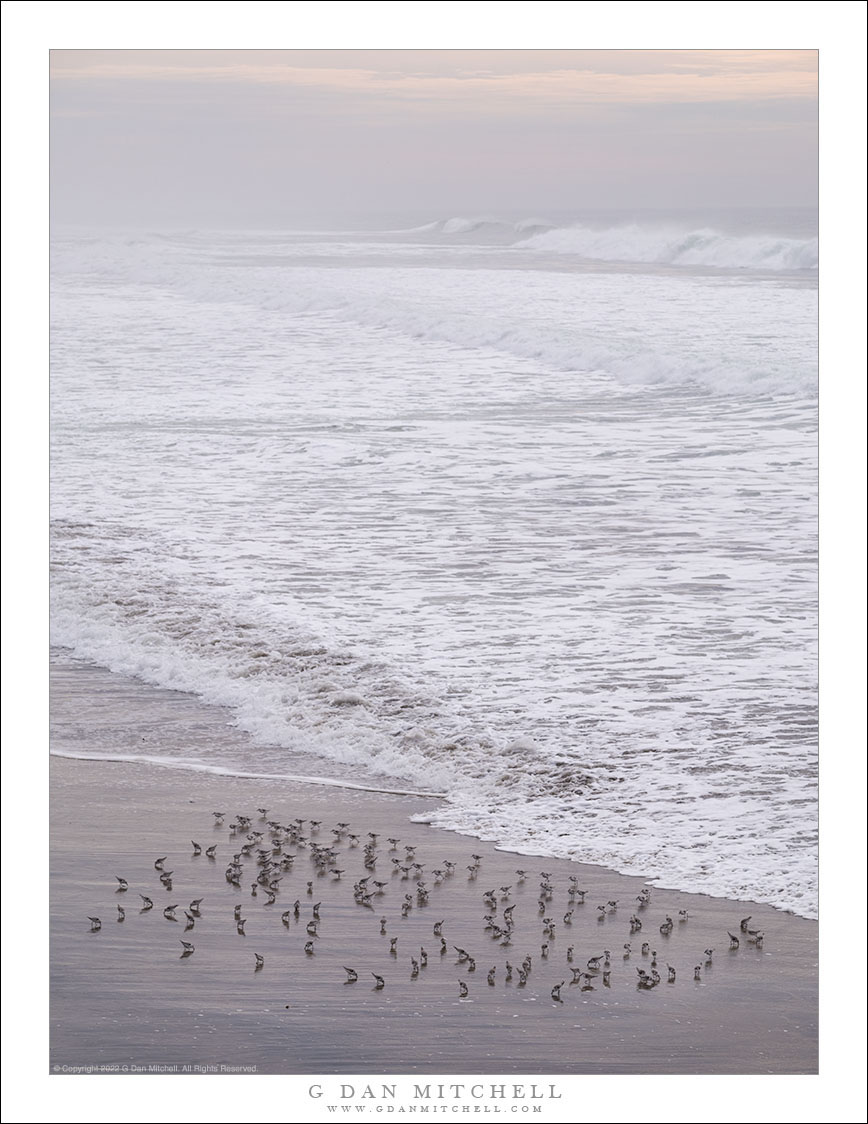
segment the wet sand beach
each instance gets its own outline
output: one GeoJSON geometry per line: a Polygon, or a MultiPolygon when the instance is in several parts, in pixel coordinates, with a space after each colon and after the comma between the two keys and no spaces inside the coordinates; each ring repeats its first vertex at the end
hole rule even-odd
{"type": "MultiPolygon", "coordinates": [[[[817,1069],[817,924],[758,904],[653,889],[647,906],[636,900],[646,883],[598,867],[498,851],[492,845],[409,821],[437,805],[435,800],[292,782],[223,776],[146,764],[51,758],[51,1065],[139,1067],[229,1067],[264,1074],[810,1074],[817,1069]],[[302,819],[306,846],[285,844],[279,857],[295,855],[272,905],[257,878],[256,849],[244,858],[239,887],[228,884],[224,872],[251,832],[302,819]],[[316,868],[309,843],[332,844],[339,823],[345,823],[336,860],[316,868]],[[353,885],[365,877],[386,883],[366,907],[354,900],[353,885]],[[503,946],[483,918],[503,927],[508,906],[514,906],[510,944],[503,946]],[[375,869],[363,865],[368,832],[377,834],[375,869]],[[738,925],[747,916],[765,938],[758,947],[738,925]],[[164,887],[153,864],[164,855],[173,890],[164,887]],[[637,969],[661,974],[661,982],[643,987],[637,969]],[[192,929],[185,930],[190,901],[202,898],[192,929]],[[237,814],[250,817],[250,827],[229,835],[237,814]],[[529,954],[533,965],[523,987],[517,969],[529,954]],[[247,925],[239,935],[233,913],[238,903],[247,925]],[[571,884],[585,891],[583,904],[569,898],[571,884]],[[356,969],[358,982],[348,983],[344,966],[356,969]],[[674,922],[669,936],[659,930],[668,915],[674,922]],[[168,905],[177,905],[175,922],[163,916],[168,905]],[[642,929],[631,933],[630,915],[640,918],[642,929]],[[739,948],[731,949],[727,931],[739,935],[739,948]],[[446,952],[433,927],[441,920],[446,952]],[[458,947],[476,961],[459,963],[458,947]],[[182,958],[182,939],[196,951],[182,958]],[[563,980],[559,1002],[550,993],[563,980]],[[143,913],[141,894],[154,901],[143,913]]],[[[98,669],[60,664],[52,682],[52,751],[67,755],[93,753],[94,735],[128,749],[144,742],[149,751],[244,735],[227,726],[228,715],[185,694],[151,688],[98,669]]]]}

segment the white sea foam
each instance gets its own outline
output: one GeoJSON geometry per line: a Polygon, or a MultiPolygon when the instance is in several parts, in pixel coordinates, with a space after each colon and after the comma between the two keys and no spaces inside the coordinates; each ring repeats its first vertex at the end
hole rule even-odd
{"type": "Polygon", "coordinates": [[[710,229],[683,229],[632,225],[601,229],[579,226],[550,230],[536,234],[520,244],[525,248],[610,262],[631,262],[686,266],[708,266],[731,269],[779,271],[816,270],[818,263],[818,242],[817,238],[799,239],[762,235],[737,236],[710,229]]]}
{"type": "Polygon", "coordinates": [[[83,658],[228,708],[253,739],[248,759],[230,741],[196,757],[182,746],[164,764],[276,776],[339,774],[392,789],[446,793],[435,821],[529,853],[567,855],[644,875],[661,884],[772,903],[811,916],[815,911],[814,291],[810,283],[785,277],[590,270],[565,263],[519,268],[525,249],[475,264],[428,246],[411,267],[403,256],[362,265],[337,242],[329,266],[311,266],[308,242],[235,234],[226,238],[191,234],[64,241],[58,244],[53,307],[53,637],[83,658]],[[287,768],[302,753],[312,767],[287,768]]]}
{"type": "MultiPolygon", "coordinates": [[[[257,240],[239,250],[237,237],[203,252],[199,235],[192,250],[185,239],[130,238],[96,244],[68,243],[59,248],[55,274],[73,279],[103,277],[108,284],[148,285],[202,302],[239,303],[288,315],[320,314],[417,339],[491,351],[565,371],[577,371],[629,385],[698,385],[716,394],[802,394],[816,391],[816,289],[718,276],[672,276],[510,268],[445,268],[432,247],[414,248],[415,264],[398,255],[390,269],[353,264],[354,257],[372,251],[370,242],[324,246],[324,253],[343,255],[343,268],[310,265],[311,242],[277,255],[257,240]]],[[[395,249],[385,243],[383,254],[395,255],[395,249]]]]}

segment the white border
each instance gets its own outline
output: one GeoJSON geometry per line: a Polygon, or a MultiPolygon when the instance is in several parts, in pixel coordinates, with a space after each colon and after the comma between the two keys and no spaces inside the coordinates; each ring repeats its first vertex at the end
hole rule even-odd
{"type": "MultiPolygon", "coordinates": [[[[865,6],[861,3],[479,3],[45,3],[8,0],[3,5],[4,446],[4,674],[8,823],[4,848],[13,915],[20,896],[38,899],[40,882],[20,886],[21,848],[44,836],[47,818],[26,794],[46,790],[41,717],[47,713],[45,570],[47,463],[46,441],[47,53],[50,48],[255,48],[275,43],[294,48],[676,49],[681,48],[819,49],[821,70],[822,204],[822,626],[821,641],[823,902],[827,917],[842,933],[824,977],[820,1078],[605,1077],[572,1079],[562,1118],[595,1120],[861,1122],[864,1041],[853,995],[863,995],[862,926],[845,923],[864,914],[859,869],[864,783],[864,398],[864,144],[865,6]]],[[[319,1119],[304,1091],[314,1078],[264,1077],[253,1087],[240,1078],[171,1083],[153,1077],[132,1089],[106,1077],[51,1081],[47,1072],[47,946],[19,928],[6,944],[17,978],[6,988],[7,1121],[151,1120],[168,1114],[175,1119],[219,1121],[250,1118],[319,1119]]]]}

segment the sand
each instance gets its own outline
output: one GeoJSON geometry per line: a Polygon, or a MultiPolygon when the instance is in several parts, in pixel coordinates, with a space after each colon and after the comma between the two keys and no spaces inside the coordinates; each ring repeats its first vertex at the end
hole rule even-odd
{"type": "MultiPolygon", "coordinates": [[[[513,854],[409,819],[437,805],[435,801],[290,782],[219,776],[148,765],[54,757],[51,766],[51,1070],[62,1073],[84,1066],[116,1067],[115,1072],[183,1073],[214,1066],[265,1074],[809,1074],[817,1071],[817,924],[761,905],[653,889],[650,904],[641,909],[636,899],[645,882],[598,867],[513,854]],[[334,824],[347,821],[361,843],[340,842],[340,877],[317,870],[306,848],[286,848],[297,856],[271,907],[261,887],[253,897],[254,859],[246,859],[240,890],[228,885],[223,872],[247,833],[230,838],[229,823],[238,812],[252,817],[252,829],[264,829],[260,806],[277,822],[322,820],[316,840],[331,840],[334,824]],[[482,918],[515,904],[512,946],[501,948],[482,918]],[[610,949],[610,974],[572,985],[572,970],[610,949]],[[353,883],[367,874],[388,884],[368,909],[353,901],[353,883]],[[413,844],[430,897],[420,905],[416,880],[394,867],[413,844]],[[639,988],[637,967],[650,974],[652,955],[640,953],[645,940],[657,954],[661,984],[639,988]],[[376,871],[364,870],[363,848],[368,832],[380,833],[376,871]],[[747,916],[766,934],[761,948],[747,943],[738,923],[747,916]],[[565,925],[571,875],[587,893],[565,925]],[[304,952],[314,904],[322,903],[314,954],[304,952]],[[164,854],[174,879],[171,893],[162,886],[153,862],[164,854]],[[185,911],[194,898],[204,899],[193,929],[185,933],[185,911]],[[539,912],[540,872],[549,872],[552,895],[539,912]],[[528,953],[534,963],[526,985],[519,987],[517,967],[528,953]],[[191,840],[217,848],[216,859],[193,855],[191,840]],[[438,883],[432,873],[449,859],[457,870],[438,883]],[[411,960],[425,947],[429,960],[413,978],[411,960]],[[455,945],[475,957],[476,970],[458,962],[455,945]],[[232,911],[241,903],[246,935],[237,933],[232,911]],[[497,889],[497,910],[485,906],[483,892],[497,889]],[[676,920],[671,936],[658,931],[667,914],[676,920]],[[554,938],[543,935],[544,915],[555,920],[554,938]],[[446,955],[432,929],[442,919],[446,955]],[[347,985],[344,964],[358,971],[358,982],[347,985]],[[141,893],[152,898],[155,908],[140,913],[141,893]],[[740,948],[731,951],[727,930],[740,934],[740,948]],[[181,939],[194,943],[195,953],[183,959],[181,939]],[[631,936],[629,920],[635,912],[643,929],[631,936]],[[177,922],[163,917],[168,904],[177,904],[177,922]],[[410,893],[413,908],[402,918],[400,904],[410,893]],[[552,1001],[551,988],[562,980],[561,1002],[552,1001]],[[299,918],[280,919],[299,900],[299,918]],[[213,810],[228,812],[223,826],[215,825],[213,810]],[[391,852],[387,836],[400,837],[399,850],[391,852]],[[119,893],[116,875],[128,880],[129,890],[119,893]],[[667,963],[676,967],[676,982],[668,983],[667,963]],[[100,917],[102,927],[93,933],[88,917],[100,917]],[[515,966],[512,981],[505,981],[507,960],[515,966]],[[508,901],[501,900],[500,886],[512,886],[508,901]],[[475,877],[465,868],[481,855],[475,877]],[[376,991],[374,972],[386,982],[376,991]]],[[[59,667],[52,693],[52,748],[58,753],[86,753],[107,738],[120,746],[205,744],[209,737],[244,737],[227,726],[227,714],[178,692],[159,691],[96,669],[59,667]]]]}

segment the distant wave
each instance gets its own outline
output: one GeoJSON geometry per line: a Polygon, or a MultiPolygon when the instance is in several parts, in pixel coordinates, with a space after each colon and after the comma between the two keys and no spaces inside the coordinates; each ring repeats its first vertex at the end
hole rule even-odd
{"type": "MultiPolygon", "coordinates": [[[[467,349],[492,349],[520,360],[628,385],[699,385],[716,394],[815,394],[816,384],[814,337],[816,294],[813,285],[783,289],[743,284],[741,276],[693,276],[687,271],[621,273],[583,269],[512,268],[531,249],[535,256],[575,253],[580,228],[560,228],[534,234],[515,245],[515,224],[510,224],[510,268],[445,270],[435,247],[463,235],[441,233],[429,256],[427,245],[411,261],[405,256],[381,257],[391,268],[363,268],[348,251],[343,268],[311,265],[302,246],[296,259],[288,249],[277,257],[264,253],[259,237],[251,237],[247,249],[237,234],[194,246],[152,238],[60,239],[53,244],[53,277],[91,284],[102,279],[163,289],[196,301],[242,303],[268,312],[325,317],[467,349]],[[574,249],[544,250],[546,240],[574,249]],[[707,313],[699,319],[694,314],[698,299],[707,313]]],[[[771,262],[770,244],[780,245],[787,240],[715,235],[718,258],[738,252],[771,262]]],[[[641,247],[628,245],[624,227],[584,233],[589,239],[612,240],[608,250],[601,241],[597,252],[636,254],[641,247]]],[[[648,250],[662,255],[664,242],[658,229],[652,242],[650,229],[643,232],[648,250]]],[[[460,220],[466,228],[496,220],[482,218],[460,220]]],[[[685,261],[687,235],[682,235],[680,260],[685,261]]],[[[365,245],[349,242],[349,251],[365,245]]]]}
{"type": "Polygon", "coordinates": [[[515,222],[500,220],[492,216],[483,216],[479,217],[455,217],[430,224],[425,230],[438,230],[445,234],[466,234],[484,231],[492,233],[501,233],[512,237],[531,231],[545,231],[553,228],[553,224],[545,219],[531,217],[515,222]]]}
{"type": "Polygon", "coordinates": [[[579,226],[551,229],[537,233],[519,244],[522,248],[560,254],[570,254],[601,261],[779,271],[815,270],[818,263],[818,240],[787,238],[763,234],[733,235],[706,228],[687,230],[633,224],[601,229],[579,226]]]}

